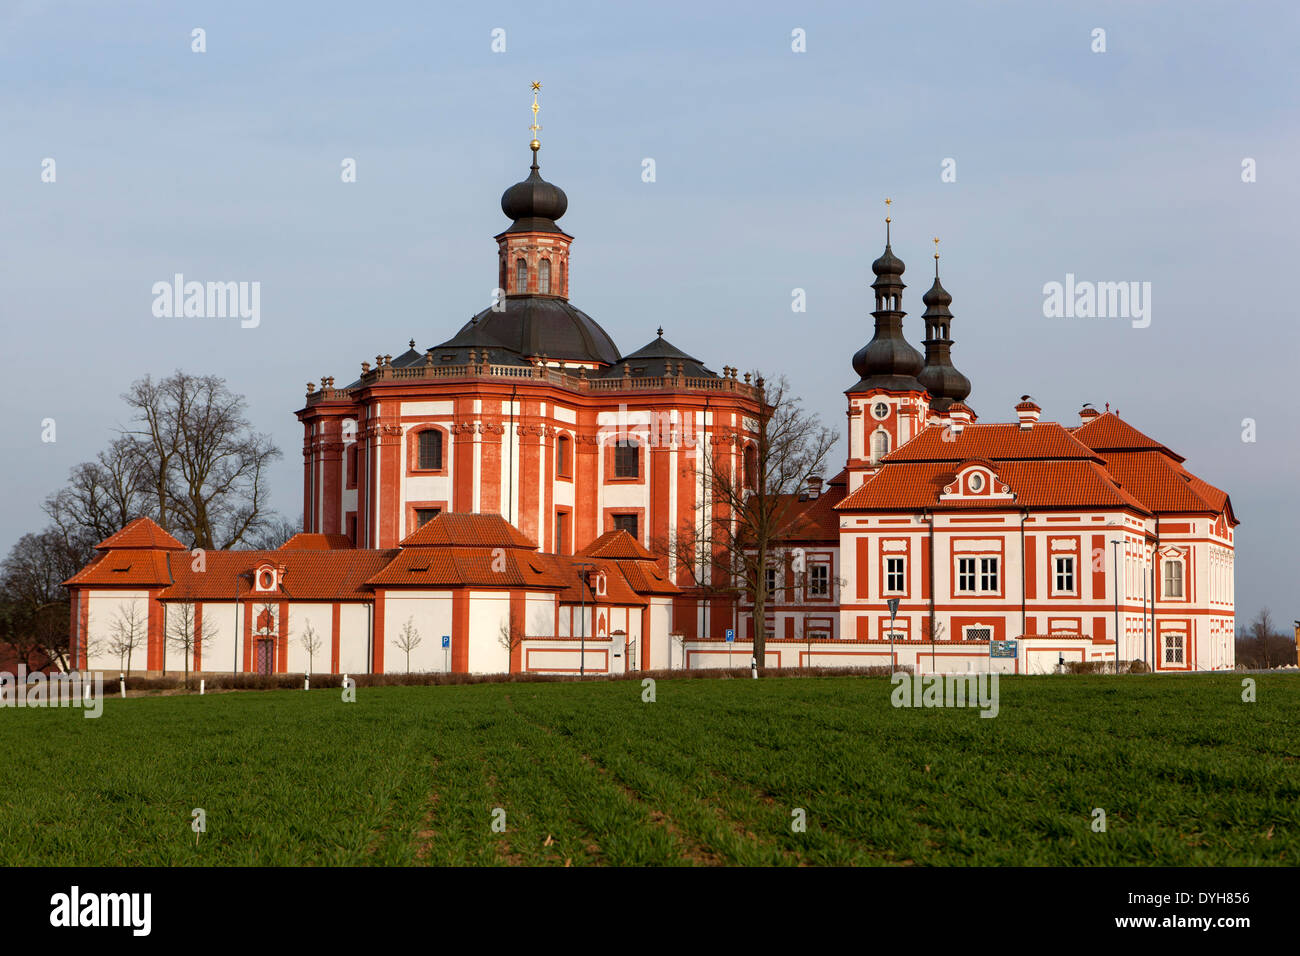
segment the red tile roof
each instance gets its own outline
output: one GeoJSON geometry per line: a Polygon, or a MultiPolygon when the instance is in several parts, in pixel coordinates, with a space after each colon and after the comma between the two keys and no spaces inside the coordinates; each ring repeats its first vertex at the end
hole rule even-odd
{"type": "Polygon", "coordinates": [[[1151,450],[1162,452],[1181,464],[1185,459],[1124,421],[1115,412],[1107,412],[1072,430],[1073,436],[1095,451],[1151,450]]]}
{"type": "Polygon", "coordinates": [[[252,591],[251,572],[263,564],[284,568],[281,589],[270,594],[271,599],[303,601],[364,600],[372,596],[365,582],[398,555],[397,550],[370,550],[349,549],[324,551],[208,551],[204,557],[204,570],[193,570],[193,563],[186,556],[172,561],[175,584],[162,592],[161,599],[173,601],[233,601],[237,583],[239,600],[266,598],[267,593],[252,591]],[[236,581],[237,575],[250,575],[243,578],[236,581]]]}
{"type": "MultiPolygon", "coordinates": [[[[156,550],[150,551],[127,548],[108,552],[97,556],[91,563],[64,582],[62,586],[135,587],[134,588],[170,586],[172,578],[168,559],[171,551],[156,550]]],[[[188,556],[180,555],[175,564],[187,563],[188,556]]]]}
{"type": "Polygon", "coordinates": [[[617,559],[646,560],[655,560],[654,556],[626,531],[621,529],[616,529],[605,533],[577,552],[577,556],[617,559]]]}
{"type": "Polygon", "coordinates": [[[841,510],[917,511],[923,508],[945,510],[984,510],[1106,508],[1125,508],[1141,513],[1148,511],[1139,499],[1119,487],[1099,464],[1091,460],[1061,461],[999,461],[994,466],[994,471],[1016,496],[1013,500],[976,497],[940,500],[944,487],[952,483],[956,475],[951,465],[941,462],[895,463],[885,465],[838,506],[841,510]]]}
{"type": "Polygon", "coordinates": [[[1125,489],[1145,503],[1149,510],[1158,513],[1207,513],[1216,515],[1226,512],[1234,525],[1238,523],[1232,515],[1230,502],[1226,494],[1190,473],[1179,463],[1181,459],[1173,460],[1161,451],[1117,451],[1105,453],[1108,470],[1125,489]]]}
{"type": "Polygon", "coordinates": [[[985,458],[991,461],[1010,460],[1049,460],[1099,458],[1094,451],[1056,422],[1039,422],[1024,430],[1017,424],[967,424],[959,431],[942,427],[928,427],[883,459],[884,463],[929,461],[958,462],[976,458],[985,458]]]}
{"type": "Polygon", "coordinates": [[[333,550],[352,549],[352,544],[350,538],[342,534],[300,533],[294,535],[276,550],[333,550]]]}
{"type": "Polygon", "coordinates": [[[555,589],[567,586],[566,577],[548,560],[551,556],[514,547],[506,548],[495,554],[493,547],[405,547],[391,562],[371,575],[367,584],[384,587],[403,586],[443,589],[469,586],[489,588],[555,589]]]}
{"type": "Polygon", "coordinates": [[[99,550],[122,549],[146,549],[187,550],[183,544],[148,517],[142,517],[133,520],[119,531],[102,541],[95,547],[99,550]]]}
{"type": "Polygon", "coordinates": [[[403,548],[436,546],[521,548],[535,551],[538,545],[498,514],[480,514],[444,513],[437,516],[409,535],[400,543],[403,548]]]}

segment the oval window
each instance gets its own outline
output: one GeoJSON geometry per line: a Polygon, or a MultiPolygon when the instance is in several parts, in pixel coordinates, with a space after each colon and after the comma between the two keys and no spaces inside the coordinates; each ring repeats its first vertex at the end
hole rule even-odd
{"type": "Polygon", "coordinates": [[[978,473],[970,476],[968,484],[971,491],[974,492],[978,492],[982,490],[984,483],[983,477],[978,473]]]}

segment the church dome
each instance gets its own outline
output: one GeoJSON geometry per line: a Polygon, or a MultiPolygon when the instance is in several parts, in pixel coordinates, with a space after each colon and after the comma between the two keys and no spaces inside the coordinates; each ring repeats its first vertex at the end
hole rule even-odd
{"type": "Polygon", "coordinates": [[[550,360],[611,365],[619,360],[620,353],[612,339],[595,320],[563,298],[527,295],[505,297],[503,312],[489,308],[479,313],[461,329],[454,341],[472,331],[479,346],[494,341],[498,347],[528,358],[545,357],[550,360]]]}

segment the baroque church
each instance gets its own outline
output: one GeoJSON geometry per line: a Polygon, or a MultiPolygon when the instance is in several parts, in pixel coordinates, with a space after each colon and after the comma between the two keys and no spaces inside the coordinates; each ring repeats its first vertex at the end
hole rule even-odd
{"type": "MultiPolygon", "coordinates": [[[[196,672],[345,673],[411,671],[605,673],[747,664],[754,651],[755,611],[750,601],[699,591],[664,542],[716,516],[703,461],[750,476],[763,406],[761,383],[726,365],[717,373],[657,332],[645,345],[624,354],[600,325],[571,302],[571,236],[558,224],[569,204],[564,190],[542,178],[535,136],[529,174],[500,198],[508,226],[496,236],[498,289],[493,303],[439,344],[361,359],[358,373],[308,384],[302,407],[304,530],[275,551],[194,552],[147,518],[139,519],[100,544],[98,558],[71,579],[73,663],[79,669],[118,670],[133,649],[136,668],[159,674],[188,668],[196,672]]],[[[1155,670],[1219,669],[1233,666],[1233,513],[1226,495],[1182,468],[1184,459],[1110,412],[1085,407],[1076,426],[1038,421],[1042,409],[1026,395],[1008,424],[983,424],[968,403],[972,384],[952,363],[952,298],[936,277],[923,298],[924,356],[904,336],[903,263],[892,251],[887,218],[885,252],[873,263],[874,335],[852,359],[846,461],[838,474],[790,494],[775,559],[768,569],[764,658],[768,667],[906,665],[921,671],[1038,672],[1078,663],[1105,666],[1140,660],[1155,670]]]]}

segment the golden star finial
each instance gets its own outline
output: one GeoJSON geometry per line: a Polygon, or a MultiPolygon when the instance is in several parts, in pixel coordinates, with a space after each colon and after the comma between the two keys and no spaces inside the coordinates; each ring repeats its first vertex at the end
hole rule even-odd
{"type": "MultiPolygon", "coordinates": [[[[892,203],[892,199],[886,197],[885,201],[887,208],[888,213],[888,208],[892,203]]],[[[887,215],[886,220],[887,224],[891,222],[891,218],[887,215]]]]}
{"type": "Polygon", "coordinates": [[[935,244],[935,249],[934,258],[937,260],[939,257],[938,245],[940,240],[937,236],[932,240],[935,244]]]}
{"type": "Polygon", "coordinates": [[[536,134],[543,128],[537,122],[537,115],[540,109],[537,98],[541,88],[541,83],[535,80],[532,84],[532,91],[534,98],[531,108],[533,115],[533,121],[529,129],[534,134],[529,147],[535,152],[539,149],[540,144],[536,134]]]}

